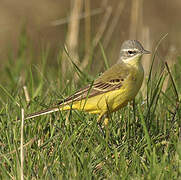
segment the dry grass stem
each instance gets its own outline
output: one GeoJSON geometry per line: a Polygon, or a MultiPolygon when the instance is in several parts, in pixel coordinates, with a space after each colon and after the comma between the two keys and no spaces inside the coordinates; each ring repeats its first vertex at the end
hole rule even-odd
{"type": "MultiPolygon", "coordinates": [[[[175,118],[180,106],[179,94],[178,93],[174,79],[172,75],[169,67],[167,62],[165,60],[165,65],[170,78],[172,84],[173,90],[175,94],[176,98],[176,105],[175,110],[173,114],[172,121],[173,123],[175,120],[175,118]]],[[[181,129],[181,125],[180,124],[179,129],[181,129]]]]}
{"type": "Polygon", "coordinates": [[[119,19],[121,15],[121,13],[122,13],[125,6],[126,0],[122,1],[120,1],[115,12],[114,11],[114,15],[113,18],[108,27],[108,29],[104,39],[104,44],[105,48],[107,47],[110,41],[112,36],[114,33],[115,28],[116,28],[119,21],[119,19]]]}
{"type": "Polygon", "coordinates": [[[85,51],[89,54],[91,47],[91,24],[90,9],[90,0],[86,0],[84,4],[85,4],[85,11],[87,15],[88,13],[88,15],[85,19],[85,51]]]}
{"type": "MultiPolygon", "coordinates": [[[[80,21],[79,16],[82,9],[83,0],[78,0],[76,1],[72,1],[73,5],[70,17],[70,22],[68,26],[68,31],[66,40],[66,44],[71,57],[74,59],[75,63],[78,63],[78,55],[77,51],[78,43],[79,25],[80,21]]],[[[62,65],[61,70],[62,68],[62,74],[64,80],[65,76],[65,75],[68,70],[69,72],[68,65],[66,55],[66,53],[64,53],[62,59],[62,65]]]]}
{"type": "Polygon", "coordinates": [[[30,97],[26,86],[23,86],[24,93],[27,104],[28,103],[30,102],[30,97]]]}
{"type": "Polygon", "coordinates": [[[97,32],[94,39],[93,40],[93,48],[95,48],[103,35],[104,31],[105,32],[107,25],[108,27],[108,22],[110,18],[112,11],[112,10],[111,6],[109,6],[105,9],[105,13],[101,23],[97,32]]]}
{"type": "MultiPolygon", "coordinates": [[[[151,45],[152,43],[150,39],[150,30],[148,26],[144,25],[143,24],[142,30],[140,34],[140,41],[144,43],[145,50],[146,49],[151,51],[151,45]]],[[[143,56],[142,62],[143,68],[144,66],[145,77],[147,76],[149,72],[150,62],[151,56],[143,56]]],[[[144,96],[146,95],[146,78],[145,80],[144,78],[143,83],[141,90],[144,96]]]]}
{"type": "MultiPolygon", "coordinates": [[[[23,145],[23,149],[24,148],[34,143],[34,141],[38,138],[34,138],[30,140],[30,141],[23,145]]],[[[5,154],[1,154],[0,157],[0,158],[6,156],[16,153],[16,149],[12,151],[5,154]]],[[[21,145],[18,149],[19,151],[21,149],[21,145]]]]}
{"type": "MultiPolygon", "coordinates": [[[[166,57],[166,61],[168,65],[170,68],[171,70],[172,68],[176,63],[175,58],[177,55],[176,48],[173,46],[172,46],[168,49],[166,57]]],[[[163,85],[163,92],[165,92],[169,85],[169,81],[170,83],[169,78],[170,80],[169,76],[167,76],[163,85]]]]}
{"type": "MultiPolygon", "coordinates": [[[[93,40],[92,48],[95,48],[98,44],[98,43],[102,37],[108,25],[108,22],[110,18],[112,11],[112,9],[109,5],[105,10],[104,16],[97,32],[93,40]]],[[[87,50],[83,60],[81,64],[80,65],[80,70],[83,70],[88,64],[89,59],[90,55],[90,50],[91,49],[87,50]]],[[[77,74],[74,75],[75,79],[75,82],[77,82],[78,78],[77,74]]]]}
{"type": "Polygon", "coordinates": [[[23,149],[24,137],[23,133],[24,125],[24,109],[21,109],[22,122],[21,123],[21,140],[20,144],[21,142],[20,147],[20,153],[21,165],[20,170],[21,180],[24,180],[23,165],[24,167],[24,153],[23,149]]]}
{"type": "MultiPolygon", "coordinates": [[[[91,10],[91,12],[89,13],[86,12],[82,13],[79,14],[78,19],[79,20],[86,18],[90,16],[95,16],[103,13],[104,11],[105,10],[101,8],[98,8],[91,10]]],[[[63,18],[59,20],[56,20],[52,22],[51,23],[52,26],[58,26],[70,23],[72,20],[70,17],[65,17],[67,18],[63,18]]]]}
{"type": "Polygon", "coordinates": [[[139,26],[140,22],[138,21],[141,21],[140,13],[142,9],[139,7],[142,5],[140,5],[142,2],[142,0],[140,1],[136,1],[132,0],[131,7],[131,14],[130,18],[131,16],[130,23],[130,36],[129,34],[130,39],[134,39],[137,38],[138,33],[136,32],[139,32],[139,26]]]}

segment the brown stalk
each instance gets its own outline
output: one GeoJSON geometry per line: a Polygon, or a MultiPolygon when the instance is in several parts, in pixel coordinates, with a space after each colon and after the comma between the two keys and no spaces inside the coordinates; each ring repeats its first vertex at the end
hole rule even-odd
{"type": "MultiPolygon", "coordinates": [[[[132,0],[131,8],[130,25],[130,30],[129,35],[130,39],[137,39],[143,42],[145,49],[151,50],[150,47],[151,42],[150,39],[150,31],[148,26],[144,24],[143,19],[143,0],[136,1],[132,0]]],[[[149,71],[150,61],[149,62],[150,57],[148,56],[143,56],[142,60],[143,68],[144,66],[145,75],[147,75],[149,71]]],[[[145,94],[146,94],[145,85],[146,85],[146,81],[144,79],[143,85],[141,89],[142,93],[145,94]]]]}
{"type": "MultiPolygon", "coordinates": [[[[30,141],[23,145],[23,149],[24,148],[34,143],[35,140],[37,140],[36,136],[35,138],[31,139],[30,141]]],[[[5,156],[6,156],[16,153],[16,149],[14,150],[12,150],[12,151],[5,154],[1,154],[0,157],[1,158],[5,156]]],[[[19,150],[22,148],[20,147],[17,149],[19,150]]]]}
{"type": "Polygon", "coordinates": [[[114,14],[113,18],[108,27],[108,29],[104,39],[104,42],[103,43],[105,48],[107,47],[110,41],[113,34],[114,34],[114,30],[115,30],[119,21],[119,19],[121,15],[121,13],[122,13],[125,6],[126,0],[122,1],[120,1],[114,14]]]}
{"type": "MultiPolygon", "coordinates": [[[[176,100],[176,105],[174,113],[173,112],[172,122],[174,122],[177,111],[178,113],[180,102],[179,97],[175,82],[174,81],[174,80],[169,67],[167,61],[165,61],[165,65],[170,78],[172,84],[173,90],[175,94],[176,100]]],[[[179,127],[180,129],[181,127],[181,126],[179,127]]]]}
{"type": "MultiPolygon", "coordinates": [[[[103,19],[102,20],[98,30],[93,40],[92,47],[93,50],[98,44],[98,43],[102,37],[106,29],[108,24],[108,19],[109,21],[112,12],[112,8],[109,6],[107,7],[106,7],[103,19]]],[[[88,64],[89,59],[90,55],[91,48],[90,45],[88,50],[87,50],[83,60],[81,64],[80,65],[80,70],[83,70],[88,64]]],[[[77,82],[78,78],[77,74],[75,72],[75,82],[77,82]]],[[[104,5],[105,7],[105,4],[104,5]]]]}
{"type": "MultiPolygon", "coordinates": [[[[74,59],[75,63],[78,63],[77,58],[78,60],[78,51],[77,53],[78,41],[79,27],[80,21],[79,16],[82,9],[83,0],[75,0],[77,1],[72,1],[73,5],[70,17],[70,22],[68,26],[68,31],[66,39],[66,41],[65,41],[71,57],[74,59]]],[[[62,57],[62,78],[64,79],[66,74],[69,70],[68,66],[69,68],[67,61],[68,63],[67,57],[65,52],[62,57]]]]}

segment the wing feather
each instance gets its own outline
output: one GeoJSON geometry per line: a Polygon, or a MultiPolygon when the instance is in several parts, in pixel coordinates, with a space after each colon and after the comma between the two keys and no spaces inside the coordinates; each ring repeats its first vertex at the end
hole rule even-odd
{"type": "Polygon", "coordinates": [[[87,98],[93,97],[110,91],[116,90],[122,87],[122,86],[129,75],[128,67],[127,66],[123,66],[121,67],[117,65],[114,65],[113,67],[103,73],[95,82],[77,91],[77,92],[61,101],[58,105],[64,104],[65,105],[75,101],[79,101],[84,99],[87,98]]]}

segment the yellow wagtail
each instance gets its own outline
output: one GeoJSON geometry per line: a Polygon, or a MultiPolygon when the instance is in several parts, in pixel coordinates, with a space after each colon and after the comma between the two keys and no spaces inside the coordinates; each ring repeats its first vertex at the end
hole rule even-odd
{"type": "MultiPolygon", "coordinates": [[[[81,110],[91,113],[99,114],[98,121],[100,121],[105,114],[108,117],[109,113],[116,111],[123,107],[127,105],[128,102],[134,99],[138,92],[141,87],[144,75],[144,70],[141,63],[141,59],[143,54],[150,54],[150,52],[144,49],[142,45],[136,40],[127,40],[122,44],[120,52],[120,57],[116,64],[114,65],[106,71],[91,84],[79,90],[75,93],[65,99],[61,102],[55,106],[48,109],[33,113],[34,114],[27,115],[25,119],[28,119],[54,112],[64,110],[68,110],[72,109],[81,110]]],[[[108,118],[103,122],[106,124],[108,123],[108,118]]]]}

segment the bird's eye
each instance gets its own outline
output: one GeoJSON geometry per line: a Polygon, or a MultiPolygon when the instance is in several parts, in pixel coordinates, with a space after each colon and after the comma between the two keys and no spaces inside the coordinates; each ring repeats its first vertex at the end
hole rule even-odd
{"type": "Polygon", "coordinates": [[[128,53],[130,55],[132,55],[136,54],[136,51],[133,51],[129,50],[128,53]]]}

